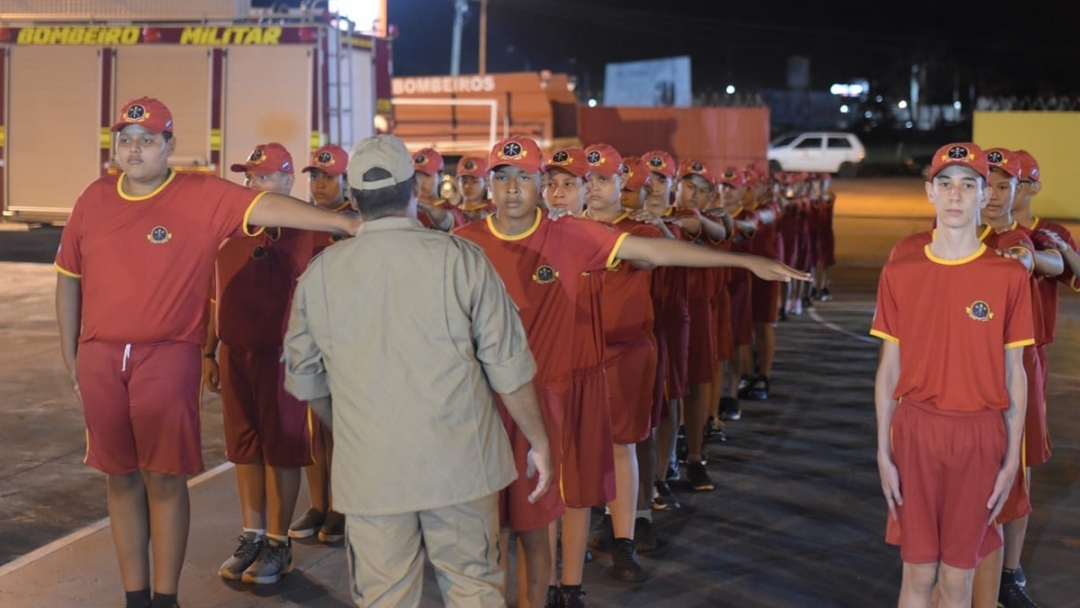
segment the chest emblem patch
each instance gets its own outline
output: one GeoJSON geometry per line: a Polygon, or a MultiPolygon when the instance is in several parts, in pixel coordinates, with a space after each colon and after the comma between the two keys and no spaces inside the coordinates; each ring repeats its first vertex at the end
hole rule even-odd
{"type": "Polygon", "coordinates": [[[164,226],[155,226],[147,236],[148,241],[153,244],[163,244],[167,242],[171,239],[172,235],[164,226]]]}
{"type": "Polygon", "coordinates": [[[977,321],[986,322],[992,319],[994,315],[987,303],[983,301],[976,301],[966,308],[966,312],[969,317],[977,321]]]}
{"type": "Polygon", "coordinates": [[[548,284],[553,282],[558,278],[559,273],[551,267],[547,265],[542,265],[537,268],[535,273],[532,275],[532,279],[536,282],[542,284],[548,284]]]}

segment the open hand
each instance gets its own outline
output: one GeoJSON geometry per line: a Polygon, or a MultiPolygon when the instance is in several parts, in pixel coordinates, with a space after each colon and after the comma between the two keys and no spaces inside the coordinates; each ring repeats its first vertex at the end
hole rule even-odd
{"type": "Polygon", "coordinates": [[[810,281],[812,277],[809,273],[796,270],[778,261],[758,256],[749,256],[753,258],[753,261],[747,268],[762,280],[788,282],[792,280],[810,281]]]}
{"type": "Polygon", "coordinates": [[[999,471],[996,477],[992,493],[986,505],[988,509],[992,510],[987,524],[991,525],[1000,513],[1008,496],[1015,479],[1017,471],[1017,467],[1008,465],[1004,465],[999,471]]]}
{"type": "Polygon", "coordinates": [[[897,521],[897,516],[896,507],[903,504],[897,468],[892,460],[891,456],[879,454],[878,461],[882,490],[886,500],[891,517],[897,521]]]}
{"type": "Polygon", "coordinates": [[[204,357],[203,362],[203,383],[207,390],[216,394],[221,394],[220,385],[220,371],[218,362],[212,358],[204,357]]]}
{"type": "Polygon", "coordinates": [[[534,503],[538,500],[549,490],[552,480],[552,463],[550,455],[545,451],[538,452],[531,448],[527,456],[528,465],[526,474],[528,478],[537,477],[537,483],[533,492],[529,495],[528,499],[529,503],[534,503]]]}

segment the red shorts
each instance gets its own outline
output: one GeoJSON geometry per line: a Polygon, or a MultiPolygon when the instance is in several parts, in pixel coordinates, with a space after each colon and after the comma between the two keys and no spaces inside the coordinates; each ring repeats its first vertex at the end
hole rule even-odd
{"type": "Polygon", "coordinates": [[[87,431],[87,451],[85,463],[110,475],[124,475],[143,469],[169,475],[189,475],[203,470],[200,430],[200,407],[202,364],[201,347],[195,343],[169,342],[153,344],[125,344],[90,341],[78,346],[77,373],[87,431]]]}
{"type": "Polygon", "coordinates": [[[688,348],[687,353],[687,372],[689,385],[711,384],[719,360],[718,356],[715,325],[717,313],[711,301],[706,299],[689,300],[689,310],[690,314],[688,348]]]}
{"type": "Polygon", "coordinates": [[[756,324],[769,324],[776,323],[778,319],[778,312],[781,283],[774,281],[767,281],[751,275],[750,279],[751,287],[752,322],[756,324]]]}
{"type": "Polygon", "coordinates": [[[893,459],[898,469],[903,505],[897,506],[898,522],[890,518],[885,541],[899,546],[903,562],[917,564],[942,562],[958,569],[972,569],[985,557],[1003,544],[996,526],[988,523],[990,511],[986,506],[1004,457],[1006,446],[1006,431],[1002,412],[994,410],[972,413],[943,411],[927,405],[902,401],[893,414],[891,430],[893,459]]]}
{"type": "Polygon", "coordinates": [[[313,429],[319,423],[306,404],[285,391],[283,387],[284,370],[280,360],[282,349],[278,347],[249,350],[231,347],[222,342],[219,355],[222,405],[227,460],[237,464],[255,464],[261,462],[271,467],[292,468],[307,466],[314,462],[312,440],[313,429]]]}
{"type": "Polygon", "coordinates": [[[713,300],[713,313],[714,317],[713,328],[716,332],[716,362],[713,366],[713,375],[716,376],[716,369],[720,362],[730,360],[735,354],[735,346],[732,342],[731,335],[731,298],[728,294],[727,285],[723,284],[713,300]]]}
{"type": "Polygon", "coordinates": [[[820,235],[819,248],[820,254],[818,260],[819,264],[827,268],[835,265],[835,237],[832,226],[825,227],[820,235]]]}
{"type": "Polygon", "coordinates": [[[633,341],[606,345],[605,371],[607,376],[610,399],[611,423],[613,442],[619,444],[635,444],[647,438],[652,427],[651,422],[654,406],[654,393],[658,355],[654,337],[650,334],[633,341]]]}
{"type": "Polygon", "coordinates": [[[1007,523],[1028,515],[1032,512],[1032,506],[1030,501],[1028,469],[1021,463],[1009,494],[995,522],[999,524],[1007,523]]]}
{"type": "Polygon", "coordinates": [[[614,457],[608,384],[603,365],[586,370],[579,370],[572,373],[568,393],[564,401],[561,467],[563,498],[567,507],[580,508],[605,505],[615,497],[614,457]]]}
{"type": "Polygon", "coordinates": [[[685,397],[689,392],[689,381],[688,377],[689,363],[690,321],[688,316],[674,316],[657,320],[658,334],[661,338],[658,342],[664,351],[666,359],[665,380],[664,390],[667,400],[675,400],[685,397]]]}
{"type": "Polygon", "coordinates": [[[529,503],[528,498],[535,488],[537,477],[527,478],[530,444],[507,411],[500,399],[496,396],[496,406],[509,437],[518,477],[512,483],[501,491],[499,499],[501,527],[521,532],[543,528],[563,515],[565,508],[560,492],[560,445],[557,439],[561,436],[563,404],[562,400],[568,389],[568,381],[541,383],[535,385],[552,452],[553,476],[551,487],[536,503],[529,503]]]}
{"type": "Polygon", "coordinates": [[[751,345],[753,341],[753,325],[750,275],[749,271],[741,269],[732,269],[732,278],[727,287],[731,305],[731,315],[730,324],[733,346],[737,347],[751,345]]]}
{"type": "Polygon", "coordinates": [[[1040,356],[1038,348],[1032,346],[1024,347],[1023,360],[1027,382],[1027,403],[1024,428],[1023,458],[1025,466],[1040,466],[1049,461],[1052,451],[1052,444],[1048,430],[1044,380],[1045,361],[1040,356]]]}

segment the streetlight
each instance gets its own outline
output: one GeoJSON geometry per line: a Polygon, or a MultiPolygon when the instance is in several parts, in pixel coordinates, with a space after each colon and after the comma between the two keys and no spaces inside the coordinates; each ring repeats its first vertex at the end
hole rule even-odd
{"type": "Polygon", "coordinates": [[[735,93],[736,89],[733,85],[728,85],[725,90],[725,92],[729,95],[731,95],[735,93]]]}

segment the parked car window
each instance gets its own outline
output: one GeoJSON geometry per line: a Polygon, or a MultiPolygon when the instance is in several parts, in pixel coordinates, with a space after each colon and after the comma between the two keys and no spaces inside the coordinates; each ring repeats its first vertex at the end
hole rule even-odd
{"type": "Polygon", "coordinates": [[[772,147],[781,147],[786,146],[792,143],[798,136],[798,134],[790,134],[788,135],[784,135],[774,140],[770,145],[772,147]]]}
{"type": "Polygon", "coordinates": [[[822,138],[818,137],[813,137],[811,138],[807,138],[798,143],[795,147],[797,149],[820,149],[822,145],[822,138]]]}
{"type": "Polygon", "coordinates": [[[833,148],[841,148],[848,149],[852,148],[852,144],[848,139],[844,138],[834,138],[830,137],[828,140],[827,147],[832,149],[833,148]]]}

